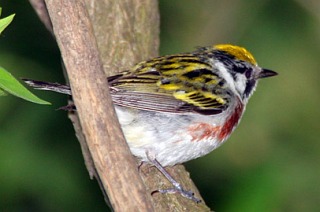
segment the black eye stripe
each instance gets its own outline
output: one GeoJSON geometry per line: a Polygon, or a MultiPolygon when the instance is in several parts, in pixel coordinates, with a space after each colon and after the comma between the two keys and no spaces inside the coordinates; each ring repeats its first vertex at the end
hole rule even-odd
{"type": "Polygon", "coordinates": [[[233,64],[232,68],[234,72],[242,74],[247,74],[247,72],[250,76],[252,72],[252,68],[249,66],[243,63],[239,62],[238,62],[234,64],[233,64]]]}
{"type": "Polygon", "coordinates": [[[245,75],[247,79],[251,78],[252,74],[252,68],[244,61],[238,60],[233,56],[222,51],[218,51],[213,55],[220,61],[221,61],[228,67],[232,70],[231,74],[235,81],[236,77],[236,74],[245,74],[245,75]]]}

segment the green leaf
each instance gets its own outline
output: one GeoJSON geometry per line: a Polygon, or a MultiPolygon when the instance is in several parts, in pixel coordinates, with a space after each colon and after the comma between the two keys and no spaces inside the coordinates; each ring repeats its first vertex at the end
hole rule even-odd
{"type": "Polygon", "coordinates": [[[0,88],[0,96],[6,96],[6,93],[2,90],[0,88]]]}
{"type": "MultiPolygon", "coordinates": [[[[5,18],[0,19],[0,35],[4,29],[11,23],[15,15],[16,14],[13,14],[5,18]]],[[[0,16],[1,14],[1,7],[0,9],[0,16]]]]}
{"type": "Polygon", "coordinates": [[[39,98],[32,93],[28,90],[17,80],[7,71],[4,68],[0,67],[0,89],[2,89],[11,94],[31,102],[39,104],[50,104],[50,103],[39,98]]]}

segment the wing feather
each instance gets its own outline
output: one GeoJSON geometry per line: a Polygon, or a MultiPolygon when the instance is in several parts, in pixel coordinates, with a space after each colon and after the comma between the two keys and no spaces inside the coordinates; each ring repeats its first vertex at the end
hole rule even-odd
{"type": "Polygon", "coordinates": [[[230,93],[226,87],[221,88],[225,83],[222,78],[218,76],[209,63],[192,54],[179,55],[160,57],[152,60],[143,62],[138,64],[130,71],[120,74],[115,77],[109,78],[111,93],[113,100],[116,105],[144,110],[174,113],[198,113],[211,115],[220,113],[228,107],[230,99],[230,93]]]}

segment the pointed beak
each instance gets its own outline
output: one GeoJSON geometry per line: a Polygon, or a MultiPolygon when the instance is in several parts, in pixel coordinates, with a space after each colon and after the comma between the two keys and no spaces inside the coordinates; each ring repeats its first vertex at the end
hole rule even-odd
{"type": "Polygon", "coordinates": [[[260,72],[258,77],[259,79],[264,78],[270,77],[278,75],[278,73],[274,71],[266,69],[262,69],[262,71],[260,72]]]}

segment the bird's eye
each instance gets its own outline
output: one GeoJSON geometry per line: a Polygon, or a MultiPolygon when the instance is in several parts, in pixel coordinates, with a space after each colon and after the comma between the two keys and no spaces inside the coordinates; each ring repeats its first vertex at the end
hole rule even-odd
{"type": "Polygon", "coordinates": [[[242,74],[246,72],[245,71],[248,69],[246,67],[239,64],[238,65],[234,65],[233,68],[234,72],[242,74]]]}
{"type": "Polygon", "coordinates": [[[245,75],[247,79],[250,79],[252,75],[252,69],[250,68],[245,71],[245,75]]]}

